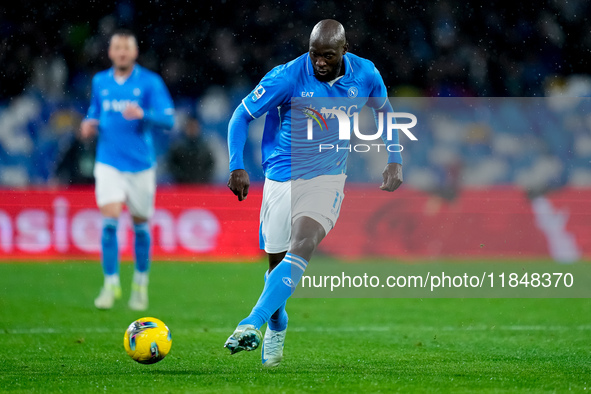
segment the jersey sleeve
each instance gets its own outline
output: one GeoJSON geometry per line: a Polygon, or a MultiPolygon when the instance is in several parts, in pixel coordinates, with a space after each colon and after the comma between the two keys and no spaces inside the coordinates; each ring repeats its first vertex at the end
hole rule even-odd
{"type": "MultiPolygon", "coordinates": [[[[374,66],[374,81],[372,90],[368,99],[367,105],[372,108],[376,122],[379,122],[378,116],[382,116],[385,122],[388,113],[394,112],[389,100],[386,87],[378,70],[374,66]]],[[[403,162],[400,149],[398,130],[392,132],[392,139],[388,141],[386,133],[382,133],[382,138],[384,143],[388,149],[388,163],[397,163],[402,164],[403,162]]]]}
{"type": "Polygon", "coordinates": [[[243,157],[244,147],[247,139],[249,124],[253,119],[244,106],[241,103],[234,112],[228,126],[228,134],[227,138],[229,153],[229,169],[232,171],[245,168],[243,157]]]}
{"type": "Polygon", "coordinates": [[[156,126],[171,130],[174,125],[174,105],[168,90],[162,79],[158,76],[154,75],[153,80],[150,85],[151,87],[147,105],[144,109],[144,120],[149,122],[156,126]]]}
{"type": "Polygon", "coordinates": [[[99,94],[98,80],[98,76],[96,75],[92,78],[91,96],[90,105],[88,109],[86,119],[99,119],[100,117],[101,106],[98,94],[99,94]]]}
{"type": "Polygon", "coordinates": [[[261,116],[270,110],[288,102],[291,98],[292,92],[292,84],[282,71],[276,68],[269,72],[260,82],[249,95],[242,100],[243,105],[253,119],[261,116]]]}
{"type": "Polygon", "coordinates": [[[374,65],[374,76],[373,80],[372,89],[370,92],[367,104],[370,107],[376,110],[384,109],[383,108],[388,100],[388,95],[387,90],[380,73],[374,65]]]}

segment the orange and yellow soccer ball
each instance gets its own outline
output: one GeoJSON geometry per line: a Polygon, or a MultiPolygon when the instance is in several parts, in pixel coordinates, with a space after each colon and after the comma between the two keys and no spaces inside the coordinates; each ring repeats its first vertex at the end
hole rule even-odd
{"type": "Polygon", "coordinates": [[[126,351],[132,359],[143,364],[153,364],[163,359],[169,352],[171,348],[172,342],[170,330],[161,320],[151,317],[145,317],[135,321],[129,325],[124,336],[124,346],[126,351]]]}

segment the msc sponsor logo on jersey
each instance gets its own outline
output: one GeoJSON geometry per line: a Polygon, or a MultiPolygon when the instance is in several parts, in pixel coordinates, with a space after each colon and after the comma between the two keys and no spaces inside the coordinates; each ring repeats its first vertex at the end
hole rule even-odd
{"type": "MultiPolygon", "coordinates": [[[[324,120],[333,119],[336,117],[334,112],[329,113],[325,112],[326,108],[322,108],[319,113],[317,109],[312,106],[306,107],[301,111],[309,118],[313,118],[313,113],[324,120]]],[[[346,113],[348,117],[353,117],[355,113],[359,112],[358,105],[352,105],[350,106],[345,106],[335,107],[337,106],[332,107],[332,110],[339,110],[346,113]]]]}
{"type": "Polygon", "coordinates": [[[258,85],[254,90],[252,95],[251,98],[253,102],[255,102],[263,96],[266,91],[264,87],[262,85],[258,85]]]}
{"type": "Polygon", "coordinates": [[[102,103],[102,107],[104,111],[106,111],[123,112],[128,105],[133,103],[137,105],[138,103],[137,101],[125,100],[103,100],[102,103]]]}
{"type": "Polygon", "coordinates": [[[378,129],[376,133],[369,135],[362,134],[359,130],[359,113],[357,105],[347,106],[328,108],[323,107],[319,112],[312,107],[306,107],[302,110],[304,114],[308,119],[307,126],[307,140],[313,140],[313,120],[323,129],[322,124],[328,129],[327,120],[337,118],[339,129],[339,139],[344,140],[351,140],[351,127],[356,137],[362,140],[373,140],[380,139],[385,128],[387,131],[387,139],[392,141],[392,136],[393,130],[400,130],[411,140],[415,141],[418,139],[408,130],[417,125],[417,120],[416,116],[410,113],[396,112],[388,112],[385,118],[383,112],[378,112],[378,129]],[[410,123],[400,124],[396,122],[396,117],[410,119],[410,123]],[[350,118],[354,118],[352,128],[350,118]]]}
{"type": "MultiPolygon", "coordinates": [[[[388,112],[385,117],[383,112],[379,112],[377,121],[378,131],[372,134],[364,134],[360,131],[359,118],[359,112],[356,104],[348,107],[343,106],[339,107],[327,108],[324,107],[319,111],[311,107],[305,107],[302,111],[307,118],[307,140],[314,140],[314,122],[318,125],[321,131],[328,130],[327,120],[336,118],[338,124],[339,140],[351,140],[351,130],[357,138],[364,141],[370,141],[381,139],[384,131],[386,132],[386,140],[391,141],[393,138],[393,132],[400,130],[411,140],[415,141],[418,139],[408,130],[417,125],[417,120],[416,116],[410,113],[406,113],[388,112]],[[405,118],[410,120],[410,123],[398,124],[395,118],[405,118]]],[[[371,151],[373,146],[379,152],[381,147],[385,147],[389,153],[400,152],[404,149],[401,144],[359,144],[343,146],[332,144],[322,144],[318,144],[319,152],[323,152],[329,150],[343,150],[359,152],[367,152],[371,151]]]]}

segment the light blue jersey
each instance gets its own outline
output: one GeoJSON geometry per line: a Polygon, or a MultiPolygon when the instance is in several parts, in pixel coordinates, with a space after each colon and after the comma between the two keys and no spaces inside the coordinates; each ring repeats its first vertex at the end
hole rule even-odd
{"type": "MultiPolygon", "coordinates": [[[[267,74],[249,95],[242,100],[230,123],[228,140],[230,155],[230,171],[244,168],[242,153],[247,130],[247,122],[242,122],[238,114],[243,106],[251,120],[267,113],[262,141],[262,152],[263,168],[266,178],[278,181],[302,178],[308,179],[321,175],[331,175],[345,173],[349,141],[339,139],[337,117],[324,117],[324,132],[316,130],[313,142],[308,139],[305,98],[309,98],[311,103],[319,103],[320,98],[336,98],[326,100],[329,109],[334,106],[343,107],[350,117],[353,112],[359,112],[364,105],[380,111],[392,111],[387,96],[387,91],[381,76],[372,62],[350,53],[344,54],[345,75],[331,82],[321,82],[314,75],[314,70],[310,57],[307,53],[286,64],[276,67],[267,74]],[[318,143],[338,145],[341,149],[319,154],[318,143]]],[[[399,152],[389,153],[388,162],[403,163],[399,152]]],[[[386,144],[398,144],[398,136],[396,132],[393,139],[386,144]]]]}
{"type": "Polygon", "coordinates": [[[92,80],[92,89],[91,102],[87,115],[87,119],[97,119],[99,123],[98,127],[99,133],[96,157],[96,161],[116,168],[121,171],[132,172],[138,172],[153,167],[155,163],[155,155],[152,137],[152,130],[157,129],[172,129],[174,121],[174,108],[169,92],[160,76],[138,65],[134,65],[134,69],[129,77],[120,83],[115,80],[113,68],[97,73],[92,80]],[[125,120],[122,113],[129,103],[135,103],[143,109],[144,116],[143,120],[125,120]]]}

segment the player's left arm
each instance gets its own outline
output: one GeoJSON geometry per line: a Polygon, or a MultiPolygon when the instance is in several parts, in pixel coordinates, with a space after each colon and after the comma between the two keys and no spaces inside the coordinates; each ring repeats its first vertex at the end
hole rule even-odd
{"type": "Polygon", "coordinates": [[[143,108],[136,104],[129,104],[122,115],[128,120],[141,119],[157,127],[165,129],[171,129],[174,125],[174,105],[169,92],[164,83],[160,77],[155,77],[147,97],[146,104],[143,108]]]}
{"type": "Polygon", "coordinates": [[[244,149],[247,139],[249,123],[270,110],[288,102],[291,96],[292,87],[291,83],[280,70],[280,68],[275,68],[267,74],[249,95],[244,99],[234,112],[228,126],[228,138],[227,136],[230,164],[230,174],[228,186],[233,193],[238,197],[239,201],[243,201],[247,196],[250,184],[249,176],[245,169],[243,157],[244,149]]]}
{"type": "Polygon", "coordinates": [[[95,75],[92,80],[92,84],[91,97],[90,105],[88,109],[86,118],[81,122],[81,127],[80,129],[82,139],[88,139],[97,134],[98,130],[99,120],[101,113],[101,105],[98,94],[99,87],[98,76],[95,75]]]}
{"type": "MultiPolygon", "coordinates": [[[[403,182],[402,161],[400,150],[398,130],[393,130],[391,139],[387,140],[387,133],[383,132],[382,137],[388,152],[388,160],[385,168],[382,174],[383,178],[383,182],[379,189],[391,192],[396,190],[403,182]]],[[[388,113],[393,112],[393,109],[389,101],[387,94],[387,90],[379,71],[375,68],[373,87],[368,100],[368,106],[372,108],[377,126],[380,113],[385,125],[388,113]]]]}

